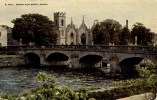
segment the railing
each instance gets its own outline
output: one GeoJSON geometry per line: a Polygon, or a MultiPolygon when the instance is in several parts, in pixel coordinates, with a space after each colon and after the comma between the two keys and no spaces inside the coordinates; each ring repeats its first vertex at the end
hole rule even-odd
{"type": "Polygon", "coordinates": [[[157,54],[157,47],[151,46],[127,46],[117,45],[113,46],[105,45],[54,45],[44,46],[38,47],[33,45],[31,46],[14,46],[0,47],[0,51],[9,51],[13,50],[11,51],[19,50],[17,51],[22,50],[44,50],[42,49],[47,50],[69,50],[74,51],[72,50],[77,51],[86,51],[101,52],[108,52],[123,53],[149,53],[157,54]]]}

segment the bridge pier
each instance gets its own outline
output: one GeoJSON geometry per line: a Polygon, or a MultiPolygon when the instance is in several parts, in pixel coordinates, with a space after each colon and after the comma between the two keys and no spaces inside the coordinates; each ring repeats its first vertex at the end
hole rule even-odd
{"type": "Polygon", "coordinates": [[[46,61],[44,60],[46,59],[44,55],[41,55],[40,58],[40,64],[41,66],[45,66],[46,65],[47,66],[48,65],[46,61]]]}
{"type": "Polygon", "coordinates": [[[109,64],[110,62],[110,67],[111,73],[117,74],[116,73],[120,72],[120,70],[119,66],[118,61],[110,61],[109,64]]]}
{"type": "Polygon", "coordinates": [[[76,68],[80,68],[81,67],[80,63],[79,63],[77,58],[69,58],[70,60],[69,64],[69,68],[75,69],[76,68]]]}

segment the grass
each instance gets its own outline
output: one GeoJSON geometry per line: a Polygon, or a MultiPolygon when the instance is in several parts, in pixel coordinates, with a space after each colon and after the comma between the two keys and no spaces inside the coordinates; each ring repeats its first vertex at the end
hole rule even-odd
{"type": "Polygon", "coordinates": [[[0,58],[11,58],[22,57],[20,55],[0,55],[0,58]]]}

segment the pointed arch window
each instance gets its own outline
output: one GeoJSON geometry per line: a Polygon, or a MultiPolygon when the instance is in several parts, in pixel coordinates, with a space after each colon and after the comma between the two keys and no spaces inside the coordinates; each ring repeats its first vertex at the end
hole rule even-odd
{"type": "Polygon", "coordinates": [[[70,38],[73,39],[74,39],[74,35],[73,31],[70,35],[70,38]]]}
{"type": "Polygon", "coordinates": [[[55,21],[55,25],[57,26],[57,18],[55,21]]]}
{"type": "Polygon", "coordinates": [[[86,34],[84,32],[81,36],[81,44],[86,44],[86,34]]]}
{"type": "Polygon", "coordinates": [[[74,41],[73,43],[72,41],[70,45],[74,45],[74,41]]]}
{"type": "Polygon", "coordinates": [[[64,20],[62,18],[61,23],[61,25],[64,26],[64,20]]]}

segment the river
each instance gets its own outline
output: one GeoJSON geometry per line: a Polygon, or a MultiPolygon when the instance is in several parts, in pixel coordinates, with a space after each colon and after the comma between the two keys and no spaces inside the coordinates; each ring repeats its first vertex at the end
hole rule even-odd
{"type": "Polygon", "coordinates": [[[107,87],[111,82],[111,80],[106,79],[105,75],[101,72],[97,70],[87,70],[89,69],[76,71],[64,69],[63,70],[50,68],[27,68],[21,67],[23,68],[15,67],[9,68],[3,67],[5,68],[0,68],[0,92],[4,92],[15,93],[23,92],[41,85],[41,81],[40,83],[36,78],[37,74],[40,72],[46,72],[51,78],[52,76],[54,80],[57,85],[64,85],[70,88],[71,89],[88,88],[98,88],[107,87]]]}

